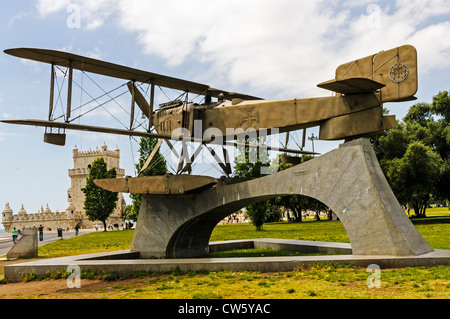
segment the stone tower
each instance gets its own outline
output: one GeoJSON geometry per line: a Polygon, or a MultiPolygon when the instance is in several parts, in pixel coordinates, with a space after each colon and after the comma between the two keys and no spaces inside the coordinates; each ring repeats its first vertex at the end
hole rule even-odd
{"type": "MultiPolygon", "coordinates": [[[[71,187],[68,191],[68,199],[69,205],[65,212],[52,212],[47,204],[45,208],[41,206],[40,212],[28,214],[23,205],[15,216],[8,202],[5,207],[2,213],[2,223],[6,232],[10,232],[14,226],[18,229],[29,227],[37,227],[41,224],[49,231],[53,230],[60,226],[66,229],[73,229],[77,224],[85,228],[89,227],[95,224],[102,225],[101,221],[92,222],[87,219],[84,209],[84,203],[85,197],[81,189],[86,185],[86,181],[89,175],[89,170],[93,162],[98,158],[102,157],[107,164],[107,168],[116,168],[118,178],[123,178],[125,173],[124,169],[119,168],[120,152],[117,146],[113,151],[109,150],[104,143],[100,150],[79,151],[75,146],[73,150],[74,169],[69,169],[69,175],[71,179],[71,187]]],[[[119,192],[115,210],[110,216],[107,221],[107,225],[122,224],[121,214],[122,208],[126,205],[122,194],[119,192]]]]}
{"type": "MultiPolygon", "coordinates": [[[[108,149],[106,144],[104,143],[100,149],[84,151],[80,151],[76,146],[73,149],[74,168],[69,170],[69,176],[71,179],[71,186],[68,191],[68,199],[69,205],[66,210],[66,213],[76,216],[80,219],[83,227],[91,226],[95,222],[91,222],[85,217],[84,204],[85,196],[81,189],[86,186],[86,181],[89,175],[89,171],[93,162],[102,156],[107,165],[107,169],[115,168],[117,173],[117,178],[123,178],[126,170],[119,168],[120,154],[120,150],[116,147],[113,151],[108,149]]],[[[121,223],[120,214],[125,204],[122,193],[119,193],[115,209],[108,220],[108,224],[121,223]]]]}

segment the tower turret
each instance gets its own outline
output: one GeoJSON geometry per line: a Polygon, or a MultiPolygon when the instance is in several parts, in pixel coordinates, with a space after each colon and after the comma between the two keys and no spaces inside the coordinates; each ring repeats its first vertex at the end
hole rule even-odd
{"type": "Polygon", "coordinates": [[[6,232],[9,232],[12,222],[13,218],[13,211],[10,207],[9,203],[6,203],[5,207],[2,213],[2,223],[4,227],[6,232]]]}
{"type": "Polygon", "coordinates": [[[2,213],[2,221],[10,221],[8,220],[12,219],[13,214],[13,210],[10,207],[9,203],[10,202],[6,203],[5,207],[2,213]]]}

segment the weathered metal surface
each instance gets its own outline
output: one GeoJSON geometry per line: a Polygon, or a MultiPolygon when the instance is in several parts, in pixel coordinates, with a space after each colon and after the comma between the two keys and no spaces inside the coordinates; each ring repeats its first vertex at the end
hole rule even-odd
{"type": "MultiPolygon", "coordinates": [[[[410,100],[415,99],[414,95],[417,91],[417,52],[413,46],[406,45],[384,51],[340,65],[336,70],[335,79],[317,85],[337,93],[333,96],[314,98],[275,100],[265,100],[245,94],[228,92],[211,88],[207,85],[161,75],[59,51],[25,48],[5,50],[5,53],[19,57],[94,73],[129,80],[128,86],[132,95],[132,116],[135,101],[158,133],[137,131],[132,129],[133,115],[130,119],[130,129],[126,130],[48,121],[24,120],[9,120],[4,122],[8,123],[32,125],[43,125],[71,129],[140,136],[149,136],[158,138],[179,140],[180,134],[198,139],[201,143],[211,143],[207,140],[213,136],[217,139],[234,140],[244,132],[268,130],[266,134],[281,133],[317,126],[321,126],[320,139],[331,140],[354,138],[377,133],[385,129],[384,123],[388,123],[391,128],[393,124],[392,119],[386,119],[380,111],[383,103],[410,100]],[[162,86],[205,96],[205,104],[186,103],[187,99],[172,101],[153,112],[152,107],[135,87],[134,82],[139,82],[162,86]],[[212,102],[210,97],[218,97],[218,102],[212,102]]],[[[70,122],[70,103],[68,98],[68,108],[66,122],[70,122]]]]}
{"type": "Polygon", "coordinates": [[[193,193],[202,191],[216,184],[218,180],[214,178],[206,176],[182,175],[166,175],[162,176],[134,177],[136,178],[129,177],[113,179],[98,179],[93,182],[98,186],[109,191],[125,193],[152,194],[161,194],[170,195],[193,193]]]}
{"type": "MultiPolygon", "coordinates": [[[[355,113],[381,106],[381,97],[379,93],[334,96],[317,98],[274,100],[244,101],[236,105],[228,100],[215,107],[199,106],[195,108],[188,108],[184,111],[185,107],[181,106],[159,112],[157,111],[153,121],[159,134],[168,134],[176,129],[182,130],[183,116],[187,116],[185,112],[198,112],[186,128],[194,137],[199,131],[205,139],[210,134],[217,138],[222,137],[227,140],[234,140],[240,133],[247,132],[248,135],[253,130],[258,131],[264,129],[278,129],[280,133],[319,125],[325,121],[344,115],[355,113]]],[[[374,132],[378,132],[380,128],[377,124],[382,122],[383,113],[377,114],[373,113],[374,117],[364,117],[364,122],[360,123],[357,127],[365,128],[372,127],[374,132]]],[[[369,133],[367,129],[359,130],[344,132],[346,137],[363,135],[369,133]]],[[[342,133],[335,135],[329,133],[321,135],[321,139],[333,140],[342,138],[342,133]]]]}
{"type": "Polygon", "coordinates": [[[4,50],[7,54],[21,58],[67,67],[72,64],[73,69],[77,69],[83,71],[102,75],[117,78],[145,83],[152,83],[156,85],[183,91],[188,91],[197,94],[207,94],[216,98],[221,93],[235,98],[250,99],[259,99],[255,97],[244,94],[233,93],[211,88],[208,85],[171,77],[107,62],[70,53],[53,50],[34,48],[15,48],[4,50]]]}
{"type": "Polygon", "coordinates": [[[344,94],[358,94],[371,93],[376,91],[384,87],[385,85],[381,83],[369,79],[363,78],[351,78],[347,79],[336,79],[321,83],[317,85],[318,87],[329,90],[339,93],[344,94]]]}
{"type": "Polygon", "coordinates": [[[375,132],[379,132],[383,130],[382,122],[382,107],[380,106],[356,113],[336,117],[324,122],[320,126],[319,139],[327,140],[340,139],[344,139],[348,137],[369,134],[375,132]],[[374,121],[373,118],[378,118],[378,121],[374,121]]]}
{"type": "Polygon", "coordinates": [[[383,103],[388,102],[402,101],[414,99],[414,95],[417,91],[418,87],[417,66],[417,51],[412,45],[405,45],[389,50],[380,52],[376,54],[360,59],[340,65],[336,70],[336,79],[341,80],[350,78],[361,77],[373,80],[385,84],[381,90],[383,103]]]}
{"type": "Polygon", "coordinates": [[[63,134],[57,133],[44,133],[44,142],[51,144],[62,146],[64,146],[66,141],[66,135],[64,132],[63,134]]]}

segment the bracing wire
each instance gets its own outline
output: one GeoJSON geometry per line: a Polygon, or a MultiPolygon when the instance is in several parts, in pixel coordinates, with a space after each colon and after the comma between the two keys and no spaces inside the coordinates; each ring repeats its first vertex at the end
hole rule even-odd
{"type": "MultiPolygon", "coordinates": [[[[84,89],[81,89],[80,92],[80,103],[79,110],[80,108],[79,113],[80,115],[79,116],[80,118],[82,108],[82,104],[83,96],[84,89]]],[[[84,79],[83,74],[83,73],[82,71],[81,78],[81,88],[83,88],[84,79]]]]}
{"type": "MultiPolygon", "coordinates": [[[[113,114],[107,109],[104,105],[112,101],[118,105],[126,114],[130,115],[130,112],[121,105],[116,99],[127,93],[127,90],[114,96],[112,94],[126,85],[126,83],[119,86],[111,90],[106,91],[93,79],[85,72],[81,70],[82,73],[81,84],[79,84],[75,81],[72,82],[80,88],[80,105],[72,111],[79,111],[77,116],[69,120],[72,122],[93,111],[101,107],[110,115],[124,127],[128,129],[127,125],[123,123],[113,114]],[[84,75],[96,86],[102,90],[103,94],[96,98],[95,98],[84,89],[84,75]],[[96,101],[97,106],[83,112],[82,108],[96,101]],[[84,103],[83,102],[84,95],[88,95],[91,100],[84,103]],[[110,98],[104,102],[98,101],[106,96],[110,98]]],[[[57,100],[63,110],[63,115],[57,118],[64,117],[65,118],[63,102],[62,103],[61,93],[67,73],[62,70],[58,67],[59,71],[64,75],[62,84],[60,85],[57,77],[55,77],[58,90],[58,96],[57,100]]],[[[167,154],[171,152],[171,150],[167,148],[162,156],[151,163],[147,169],[150,169],[156,166],[161,161],[166,158],[167,154]]],[[[184,92],[176,98],[179,99],[185,96],[185,102],[192,102],[200,96],[199,94],[193,98],[189,98],[187,92],[184,92]]],[[[140,122],[139,119],[141,113],[137,112],[133,122],[138,124],[134,129],[138,128],[145,125],[146,121],[140,122]]],[[[139,144],[134,136],[129,136],[130,148],[131,148],[133,164],[135,163],[135,157],[133,151],[133,145],[132,140],[139,144]]],[[[166,160],[166,164],[171,171],[176,172],[170,161],[166,160]]],[[[204,172],[214,169],[221,173],[222,173],[215,165],[211,165],[204,172]]],[[[169,101],[171,100],[163,89],[159,86],[160,91],[161,91],[169,101]]],[[[150,86],[149,84],[144,93],[147,97],[150,86]]],[[[197,163],[191,163],[193,169],[197,163]]],[[[137,175],[136,166],[134,165],[135,174],[137,175]]],[[[141,83],[138,87],[142,88],[141,83]]]]}
{"type": "MultiPolygon", "coordinates": [[[[123,126],[126,128],[128,127],[124,124],[106,108],[104,106],[105,104],[115,100],[117,98],[127,93],[126,91],[117,95],[117,96],[111,98],[105,102],[101,103],[96,99],[91,96],[93,95],[91,95],[83,89],[82,89],[86,94],[96,102],[99,104],[95,107],[91,109],[72,119],[70,120],[73,121],[79,118],[80,117],[85,115],[95,110],[100,107],[101,107],[109,114],[114,118],[123,126]]],[[[79,85],[75,83],[77,86],[79,85]]]]}
{"type": "MultiPolygon", "coordinates": [[[[107,92],[95,81],[86,73],[83,70],[83,73],[85,73],[88,79],[89,79],[101,90],[111,98],[111,97],[108,92],[107,92]]],[[[128,114],[129,114],[127,110],[122,107],[123,106],[119,104],[121,103],[119,103],[114,99],[112,99],[118,106],[128,114]]]]}
{"type": "Polygon", "coordinates": [[[131,153],[132,157],[133,167],[135,175],[136,176],[137,174],[134,156],[134,152],[133,150],[131,136],[129,138],[131,153]]]}
{"type": "MultiPolygon", "coordinates": [[[[65,118],[63,102],[62,103],[61,92],[64,85],[65,77],[65,75],[61,84],[61,87],[59,84],[58,78],[59,77],[55,76],[55,81],[57,86],[58,92],[58,96],[56,100],[57,105],[59,101],[59,103],[61,107],[63,115],[59,117],[63,117],[65,118]]],[[[63,73],[65,72],[60,71],[63,73]]],[[[55,73],[56,75],[56,72],[55,73]]]]}

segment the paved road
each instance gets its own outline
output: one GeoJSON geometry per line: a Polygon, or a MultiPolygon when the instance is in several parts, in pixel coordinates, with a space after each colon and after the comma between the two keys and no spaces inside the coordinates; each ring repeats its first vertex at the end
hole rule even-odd
{"type": "MultiPolygon", "coordinates": [[[[0,234],[0,256],[6,255],[6,253],[10,250],[13,245],[12,239],[12,235],[8,233],[4,234],[0,234]]],[[[57,231],[53,231],[55,232],[44,232],[43,241],[38,241],[38,246],[45,244],[53,242],[61,239],[61,238],[57,236],[57,231]]],[[[64,231],[63,234],[63,239],[67,239],[75,236],[75,232],[76,231],[73,230],[69,231],[64,231]]],[[[80,235],[92,232],[94,230],[81,230],[80,229],[79,234],[80,235]]]]}

